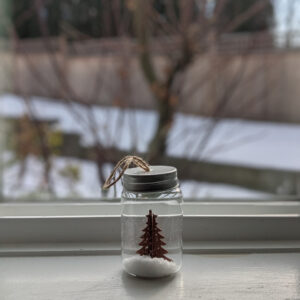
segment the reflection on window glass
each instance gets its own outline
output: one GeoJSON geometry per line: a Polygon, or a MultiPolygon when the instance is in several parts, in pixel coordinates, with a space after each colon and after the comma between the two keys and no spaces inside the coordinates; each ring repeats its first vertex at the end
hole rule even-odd
{"type": "Polygon", "coordinates": [[[177,167],[184,196],[202,199],[222,198],[259,199],[282,195],[290,197],[298,196],[300,188],[300,104],[299,100],[300,40],[300,1],[276,0],[263,1],[257,0],[222,0],[202,1],[156,0],[147,2],[139,0],[89,1],[78,0],[46,1],[9,0],[1,2],[0,47],[0,114],[1,118],[0,193],[1,201],[52,201],[56,199],[102,199],[121,196],[121,183],[107,192],[101,188],[116,162],[126,154],[138,154],[152,164],[172,165],[177,167]]]}

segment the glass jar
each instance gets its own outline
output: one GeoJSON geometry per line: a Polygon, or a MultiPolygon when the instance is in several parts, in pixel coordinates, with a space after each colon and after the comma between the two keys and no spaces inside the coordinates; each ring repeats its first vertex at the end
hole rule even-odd
{"type": "Polygon", "coordinates": [[[122,261],[124,270],[128,273],[135,276],[154,278],[167,276],[180,270],[182,262],[182,223],[183,215],[181,206],[182,200],[182,195],[179,186],[176,168],[165,166],[151,166],[149,173],[139,168],[132,168],[125,171],[123,178],[122,207],[121,222],[122,252],[122,261]]]}

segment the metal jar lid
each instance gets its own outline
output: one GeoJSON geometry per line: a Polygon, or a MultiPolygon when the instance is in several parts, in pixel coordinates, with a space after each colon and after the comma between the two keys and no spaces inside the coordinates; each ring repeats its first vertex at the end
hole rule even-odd
{"type": "Polygon", "coordinates": [[[130,168],[126,170],[123,176],[123,184],[124,188],[128,191],[135,192],[142,192],[161,191],[173,188],[178,185],[177,173],[177,169],[175,167],[167,166],[150,166],[150,170],[151,171],[147,172],[142,169],[138,167],[134,168],[130,168]]]}

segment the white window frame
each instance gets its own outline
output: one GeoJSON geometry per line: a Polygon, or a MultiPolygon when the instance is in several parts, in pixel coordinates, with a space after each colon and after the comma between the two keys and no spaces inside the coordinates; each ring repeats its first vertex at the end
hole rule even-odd
{"type": "MultiPolygon", "coordinates": [[[[21,255],[61,253],[67,254],[116,253],[120,253],[120,214],[121,206],[118,199],[105,202],[57,203],[53,202],[47,203],[8,203],[0,204],[0,255],[21,255]]],[[[199,202],[194,199],[187,199],[183,205],[184,217],[183,236],[185,253],[220,252],[237,252],[300,251],[300,204],[297,200],[280,198],[275,201],[263,200],[236,201],[212,200],[199,202]]]]}

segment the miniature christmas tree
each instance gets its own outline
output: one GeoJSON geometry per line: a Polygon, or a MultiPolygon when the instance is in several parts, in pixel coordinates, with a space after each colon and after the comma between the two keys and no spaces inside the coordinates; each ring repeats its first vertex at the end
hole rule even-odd
{"type": "Polygon", "coordinates": [[[149,209],[149,213],[150,214],[146,215],[147,219],[147,225],[143,230],[144,234],[141,237],[142,241],[138,244],[143,247],[136,252],[136,253],[141,255],[142,256],[144,255],[149,256],[152,258],[156,257],[157,258],[162,258],[168,261],[172,261],[172,260],[164,255],[168,253],[169,252],[162,247],[162,246],[167,245],[161,240],[165,237],[158,232],[161,232],[161,229],[157,227],[157,220],[156,222],[157,215],[153,214],[151,209],[150,211],[149,209]]]}

